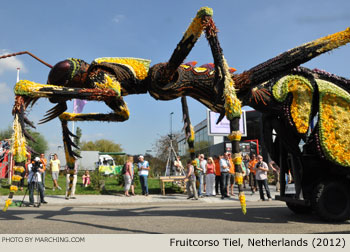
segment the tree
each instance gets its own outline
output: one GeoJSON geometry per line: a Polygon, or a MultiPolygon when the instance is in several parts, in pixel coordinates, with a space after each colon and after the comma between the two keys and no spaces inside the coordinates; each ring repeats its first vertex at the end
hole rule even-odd
{"type": "MultiPolygon", "coordinates": [[[[115,143],[112,141],[104,139],[99,139],[101,140],[91,141],[82,141],[81,144],[81,150],[84,151],[90,151],[109,152],[122,152],[123,150],[120,144],[115,143]]],[[[124,158],[120,156],[115,155],[111,155],[114,159],[117,164],[121,164],[124,162],[124,158]]]]}
{"type": "MultiPolygon", "coordinates": [[[[153,150],[155,151],[156,155],[156,157],[163,161],[166,161],[168,157],[170,148],[170,137],[167,135],[165,135],[158,138],[153,146],[153,150]]],[[[176,153],[178,152],[177,139],[179,136],[179,134],[174,134],[172,140],[172,145],[176,153]]]]}
{"type": "Polygon", "coordinates": [[[10,139],[12,135],[13,131],[12,127],[10,125],[8,128],[0,131],[0,141],[6,139],[10,139]]]}
{"type": "Polygon", "coordinates": [[[38,154],[44,153],[46,152],[48,148],[48,144],[46,140],[43,135],[42,136],[39,132],[31,131],[33,130],[28,130],[28,132],[32,137],[35,141],[35,142],[28,140],[28,146],[38,154]]]}
{"type": "MultiPolygon", "coordinates": [[[[163,176],[165,171],[166,161],[165,162],[156,157],[153,156],[149,154],[145,154],[145,160],[147,160],[148,161],[151,168],[150,171],[150,176],[155,177],[159,176],[163,176]]],[[[136,161],[137,163],[137,158],[136,161]]],[[[134,160],[135,162],[135,159],[134,160]]]]}
{"type": "Polygon", "coordinates": [[[196,152],[201,152],[201,153],[210,146],[208,141],[199,141],[201,142],[196,142],[194,143],[194,147],[196,152]]]}
{"type": "MultiPolygon", "coordinates": [[[[158,161],[154,162],[156,166],[154,167],[153,168],[156,173],[160,174],[164,174],[166,167],[167,160],[169,155],[170,147],[170,143],[172,140],[172,145],[176,153],[178,153],[178,149],[177,140],[180,134],[176,133],[177,134],[173,134],[173,137],[171,141],[169,135],[166,135],[162,136],[158,139],[156,141],[153,145],[153,149],[156,154],[156,155],[155,159],[158,161]]],[[[172,158],[174,159],[175,157],[172,158]]]]}

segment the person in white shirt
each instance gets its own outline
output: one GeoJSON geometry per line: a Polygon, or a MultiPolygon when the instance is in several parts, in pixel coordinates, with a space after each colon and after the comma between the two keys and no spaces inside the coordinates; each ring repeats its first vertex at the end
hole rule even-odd
{"type": "Polygon", "coordinates": [[[198,191],[198,195],[201,199],[203,196],[203,191],[205,191],[205,180],[206,166],[207,162],[204,158],[204,154],[200,154],[199,159],[199,165],[198,170],[199,170],[198,174],[199,186],[198,191]]]}
{"type": "Polygon", "coordinates": [[[139,160],[138,167],[140,181],[142,190],[142,194],[146,196],[150,195],[149,194],[148,189],[148,178],[149,170],[150,170],[148,161],[144,160],[144,158],[143,156],[139,156],[139,160]]]}
{"type": "Polygon", "coordinates": [[[254,168],[256,172],[256,179],[258,184],[260,196],[260,200],[265,201],[264,193],[263,190],[263,186],[265,187],[266,193],[269,201],[271,201],[272,200],[270,192],[267,181],[267,179],[268,165],[263,161],[263,157],[260,155],[258,155],[257,159],[258,161],[255,166],[254,168]]]}
{"type": "Polygon", "coordinates": [[[57,154],[54,154],[54,156],[52,160],[51,158],[49,165],[50,163],[50,168],[52,173],[53,187],[53,191],[57,188],[59,190],[61,190],[61,188],[58,184],[58,180],[60,168],[60,160],[58,158],[57,154]]]}
{"type": "Polygon", "coordinates": [[[229,198],[230,197],[228,194],[227,190],[227,186],[229,183],[229,176],[230,164],[229,159],[229,155],[227,152],[223,155],[220,155],[220,162],[221,180],[220,188],[221,194],[221,199],[224,199],[225,197],[229,198]]]}

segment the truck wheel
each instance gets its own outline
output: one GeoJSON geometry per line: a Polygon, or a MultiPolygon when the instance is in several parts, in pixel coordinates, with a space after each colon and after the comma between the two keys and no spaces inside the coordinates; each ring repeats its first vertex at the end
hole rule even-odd
{"type": "Polygon", "coordinates": [[[350,218],[350,195],[349,188],[343,183],[339,181],[332,181],[328,182],[324,182],[317,185],[314,192],[312,203],[313,207],[319,216],[323,219],[327,221],[337,222],[344,221],[350,218]]]}
{"type": "Polygon", "coordinates": [[[299,205],[294,203],[288,202],[286,202],[287,207],[296,214],[308,214],[312,212],[312,207],[310,206],[299,205]]]}

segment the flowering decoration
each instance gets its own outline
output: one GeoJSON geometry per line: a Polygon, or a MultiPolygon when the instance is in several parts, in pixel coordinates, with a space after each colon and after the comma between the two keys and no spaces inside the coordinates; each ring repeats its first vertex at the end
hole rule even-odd
{"type": "Polygon", "coordinates": [[[195,139],[195,134],[194,129],[192,125],[190,125],[190,135],[188,139],[188,143],[193,143],[195,139]]]}
{"type": "Polygon", "coordinates": [[[309,126],[312,103],[313,88],[309,80],[304,77],[296,75],[289,75],[284,77],[277,81],[273,88],[273,96],[277,101],[282,102],[287,98],[288,93],[293,93],[293,98],[290,111],[291,116],[298,133],[303,134],[307,132],[309,126]]]}
{"type": "Polygon", "coordinates": [[[71,168],[72,167],[74,167],[75,163],[75,158],[73,156],[69,154],[67,144],[64,140],[64,147],[66,160],[67,166],[71,168]]]}
{"type": "Polygon", "coordinates": [[[194,153],[195,152],[194,148],[189,148],[188,151],[190,153],[194,153]]]}
{"type": "Polygon", "coordinates": [[[104,76],[104,81],[102,82],[94,82],[97,88],[105,89],[107,88],[111,89],[115,91],[118,98],[121,94],[121,85],[115,78],[115,77],[105,73],[104,76]]]}
{"type": "Polygon", "coordinates": [[[242,133],[239,131],[233,131],[228,135],[228,139],[231,141],[235,141],[233,140],[240,141],[241,139],[242,133]]]}
{"type": "Polygon", "coordinates": [[[114,63],[123,65],[127,67],[134,73],[135,77],[141,80],[145,79],[147,76],[151,61],[146,59],[135,58],[109,57],[105,57],[101,58],[98,58],[94,60],[97,63],[107,62],[108,63],[114,63]]]}
{"type": "Polygon", "coordinates": [[[12,143],[13,143],[11,151],[15,161],[18,162],[22,162],[26,160],[27,151],[26,148],[26,140],[22,132],[22,128],[18,118],[18,115],[16,115],[13,124],[13,128],[12,143]]]}
{"type": "Polygon", "coordinates": [[[12,203],[12,199],[8,198],[10,199],[8,199],[5,201],[5,205],[3,209],[3,212],[6,212],[8,208],[12,203]]]}
{"type": "Polygon", "coordinates": [[[23,168],[25,167],[19,166],[14,166],[13,170],[16,172],[23,173],[25,169],[23,168]]]}
{"type": "Polygon", "coordinates": [[[322,53],[326,51],[329,51],[344,45],[350,42],[350,28],[349,26],[346,30],[330,35],[327,36],[316,40],[310,43],[312,47],[313,46],[318,45],[323,45],[317,51],[318,53],[322,53]]]}
{"type": "Polygon", "coordinates": [[[241,153],[234,153],[232,157],[232,160],[235,165],[240,165],[242,162],[242,158],[241,153]]]}
{"type": "Polygon", "coordinates": [[[19,182],[22,178],[22,176],[17,175],[13,175],[12,177],[12,181],[17,182],[19,182]]]}
{"type": "Polygon", "coordinates": [[[197,164],[196,160],[192,160],[192,164],[195,168],[197,165],[197,164]]]}
{"type": "Polygon", "coordinates": [[[10,188],[10,192],[13,192],[14,193],[18,191],[18,187],[14,185],[11,185],[10,188]]]}
{"type": "Polygon", "coordinates": [[[350,96],[346,91],[335,85],[327,81],[321,80],[316,80],[319,87],[320,97],[319,137],[322,149],[328,159],[342,166],[350,167],[350,137],[349,139],[350,131],[350,96]]]}
{"type": "Polygon", "coordinates": [[[239,198],[241,206],[241,207],[243,214],[246,214],[247,210],[246,209],[246,201],[245,196],[243,191],[239,193],[239,198]]]}
{"type": "Polygon", "coordinates": [[[211,8],[207,7],[202,7],[197,13],[196,17],[193,19],[190,25],[185,32],[183,40],[185,40],[189,38],[191,36],[193,36],[193,39],[191,40],[195,41],[200,37],[202,33],[204,28],[204,24],[202,22],[202,17],[205,16],[211,16],[213,15],[213,11],[211,8]]]}
{"type": "Polygon", "coordinates": [[[241,173],[237,173],[236,171],[235,176],[235,180],[238,185],[242,185],[243,183],[243,174],[241,173]]]}
{"type": "Polygon", "coordinates": [[[19,80],[21,81],[17,82],[14,88],[14,91],[16,95],[20,95],[32,97],[48,97],[46,93],[45,95],[45,92],[37,92],[42,88],[48,88],[59,89],[60,87],[58,86],[46,84],[40,84],[27,80],[19,80]]]}

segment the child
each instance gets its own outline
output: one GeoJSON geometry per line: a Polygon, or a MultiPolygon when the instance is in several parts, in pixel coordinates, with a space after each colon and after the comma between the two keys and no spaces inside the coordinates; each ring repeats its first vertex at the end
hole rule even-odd
{"type": "Polygon", "coordinates": [[[89,172],[87,169],[82,177],[83,181],[84,188],[85,187],[86,187],[90,185],[90,177],[89,172]]]}

